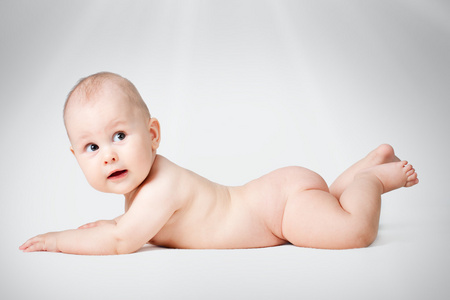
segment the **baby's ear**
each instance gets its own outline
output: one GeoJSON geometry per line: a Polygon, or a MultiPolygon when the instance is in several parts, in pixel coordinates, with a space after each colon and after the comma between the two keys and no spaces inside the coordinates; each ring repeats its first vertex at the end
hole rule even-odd
{"type": "Polygon", "coordinates": [[[74,151],[72,146],[70,146],[70,151],[73,152],[71,153],[75,155],[74,151]]]}
{"type": "Polygon", "coordinates": [[[152,146],[153,150],[156,150],[159,146],[159,145],[161,138],[160,126],[159,121],[155,118],[151,118],[149,121],[149,131],[152,137],[152,146]]]}

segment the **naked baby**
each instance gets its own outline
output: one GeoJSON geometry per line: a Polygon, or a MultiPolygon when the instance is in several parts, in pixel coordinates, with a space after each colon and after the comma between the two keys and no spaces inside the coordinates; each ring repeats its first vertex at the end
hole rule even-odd
{"type": "Polygon", "coordinates": [[[367,247],[375,240],[378,230],[382,194],[403,187],[409,187],[418,183],[417,174],[412,166],[396,157],[391,146],[381,145],[348,169],[329,187],[319,175],[303,167],[288,167],[276,170],[242,186],[230,187],[217,184],[177,165],[157,153],[161,137],[159,121],[151,116],[146,105],[133,84],[121,76],[111,73],[97,73],[81,80],[68,95],[64,110],[64,121],[71,145],[71,149],[90,185],[102,192],[123,194],[125,198],[125,213],[113,220],[101,220],[81,226],[77,229],[43,234],[30,239],[19,248],[25,252],[44,251],[98,255],[133,253],[147,243],[174,248],[247,248],[275,246],[290,243],[296,246],[333,249],[367,247]]]}

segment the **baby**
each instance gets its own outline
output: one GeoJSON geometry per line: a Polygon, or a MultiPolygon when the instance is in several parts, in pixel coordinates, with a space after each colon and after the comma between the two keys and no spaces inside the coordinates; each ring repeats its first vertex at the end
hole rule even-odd
{"type": "Polygon", "coordinates": [[[89,183],[99,191],[125,195],[125,213],[112,220],[101,220],[81,226],[77,229],[43,234],[30,239],[18,248],[26,252],[43,251],[98,255],[133,253],[147,243],[160,246],[178,248],[247,248],[275,246],[289,243],[303,247],[335,249],[367,247],[375,240],[378,230],[382,194],[403,187],[409,187],[418,183],[417,174],[411,165],[397,158],[391,146],[381,145],[348,169],[329,187],[319,175],[310,170],[300,167],[288,167],[276,170],[242,186],[230,187],[219,185],[177,165],[157,153],[161,138],[160,125],[157,119],[151,117],[147,107],[133,84],[121,76],[111,73],[98,73],[83,79],[70,92],[64,107],[64,120],[72,151],[89,183]]]}

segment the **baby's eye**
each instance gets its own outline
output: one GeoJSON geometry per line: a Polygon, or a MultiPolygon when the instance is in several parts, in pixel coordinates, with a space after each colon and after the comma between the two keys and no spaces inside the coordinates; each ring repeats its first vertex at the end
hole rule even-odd
{"type": "Polygon", "coordinates": [[[95,144],[90,144],[86,146],[86,151],[89,152],[94,152],[98,150],[99,148],[99,146],[95,144]]]}
{"type": "Polygon", "coordinates": [[[115,134],[113,138],[113,141],[116,142],[124,140],[126,136],[126,134],[122,132],[119,132],[115,134]]]}

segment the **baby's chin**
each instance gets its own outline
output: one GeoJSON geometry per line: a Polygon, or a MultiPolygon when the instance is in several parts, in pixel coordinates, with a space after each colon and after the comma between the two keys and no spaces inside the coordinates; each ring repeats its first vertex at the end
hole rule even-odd
{"type": "Polygon", "coordinates": [[[140,184],[135,186],[134,185],[130,186],[125,185],[107,186],[97,187],[93,185],[91,185],[92,187],[98,191],[105,193],[115,194],[122,195],[126,195],[131,193],[137,189],[140,185],[140,184]]]}
{"type": "Polygon", "coordinates": [[[100,181],[95,178],[90,178],[86,177],[89,183],[92,187],[98,191],[105,193],[117,194],[124,195],[128,195],[138,189],[147,178],[148,174],[144,173],[140,174],[135,172],[131,172],[125,169],[124,171],[116,172],[113,173],[105,179],[100,181]]]}

